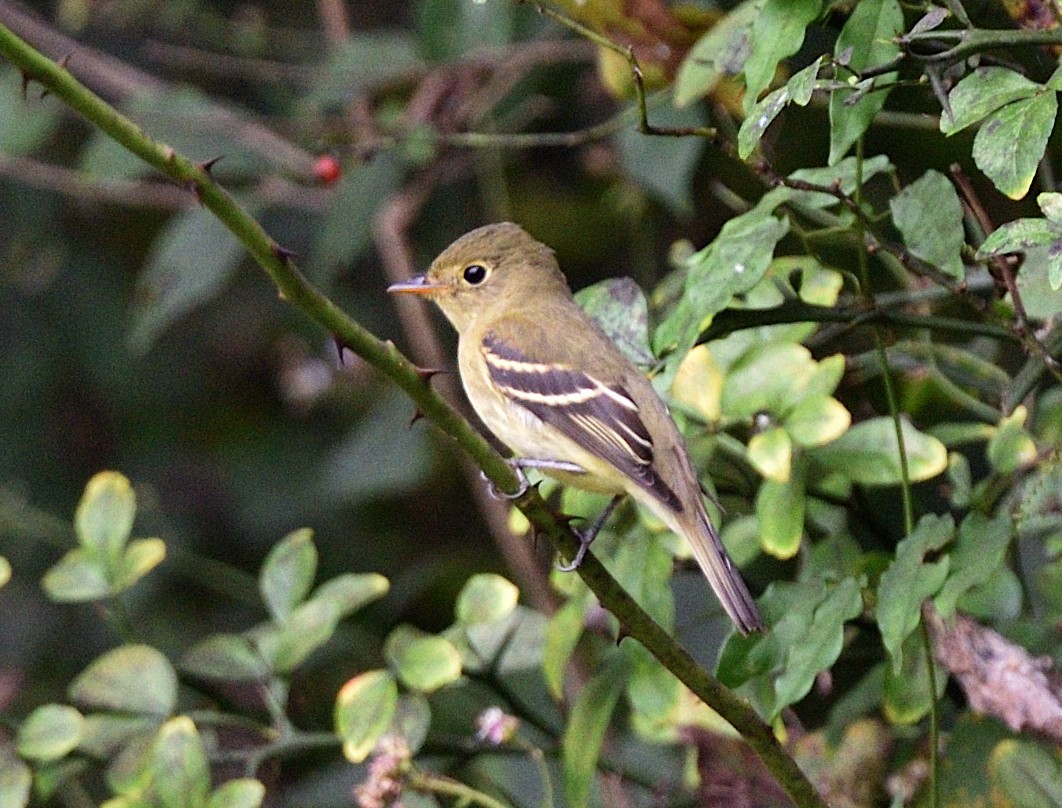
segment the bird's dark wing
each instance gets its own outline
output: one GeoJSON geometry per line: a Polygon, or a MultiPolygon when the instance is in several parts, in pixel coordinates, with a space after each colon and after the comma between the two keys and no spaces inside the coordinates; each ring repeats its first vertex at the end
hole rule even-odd
{"type": "Polygon", "coordinates": [[[569,365],[536,361],[500,338],[491,331],[483,339],[482,348],[491,380],[504,395],[559,431],[582,448],[606,460],[638,485],[656,496],[676,512],[684,510],[680,500],[653,468],[654,455],[652,439],[640,416],[638,405],[621,385],[605,384],[592,376],[569,365]]]}

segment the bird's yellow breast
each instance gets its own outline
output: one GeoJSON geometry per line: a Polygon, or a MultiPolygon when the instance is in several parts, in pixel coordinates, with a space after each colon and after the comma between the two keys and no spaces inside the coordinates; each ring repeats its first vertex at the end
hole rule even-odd
{"type": "Polygon", "coordinates": [[[486,365],[477,354],[480,346],[461,344],[458,351],[459,369],[464,389],[471,404],[487,428],[518,456],[543,460],[561,461],[574,464],[586,469],[586,473],[571,473],[552,469],[546,473],[563,483],[601,493],[620,493],[629,490],[627,478],[605,461],[584,449],[530,411],[503,394],[491,379],[486,365]]]}

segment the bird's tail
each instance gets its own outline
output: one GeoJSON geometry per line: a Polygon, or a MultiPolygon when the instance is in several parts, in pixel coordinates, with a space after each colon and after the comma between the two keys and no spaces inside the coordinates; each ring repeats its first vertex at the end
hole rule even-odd
{"type": "Polygon", "coordinates": [[[685,529],[682,533],[691,547],[694,557],[726,612],[742,634],[764,630],[765,626],[750,593],[741,576],[728,555],[717,532],[710,522],[704,508],[698,508],[696,513],[690,514],[683,520],[685,529]]]}

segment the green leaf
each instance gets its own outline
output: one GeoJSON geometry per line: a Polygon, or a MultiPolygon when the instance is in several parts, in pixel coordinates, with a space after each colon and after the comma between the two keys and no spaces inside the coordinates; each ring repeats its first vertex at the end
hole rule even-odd
{"type": "Polygon", "coordinates": [[[960,281],[965,273],[961,255],[965,240],[962,206],[951,182],[940,172],[929,170],[890,200],[890,207],[894,221],[911,253],[960,281]]]}
{"type": "Polygon", "coordinates": [[[1015,71],[1003,67],[990,66],[977,69],[960,80],[950,92],[948,98],[951,116],[946,113],[940,116],[940,131],[946,135],[951,135],[977,122],[1010,103],[1037,95],[1044,89],[1015,71]]]}
{"type": "Polygon", "coordinates": [[[627,684],[627,697],[632,711],[631,724],[640,737],[655,743],[669,743],[673,741],[676,725],[685,723],[687,717],[684,713],[683,688],[678,679],[641,646],[633,646],[625,652],[631,657],[632,667],[627,684]]]}
{"type": "Polygon", "coordinates": [[[966,509],[969,505],[972,492],[972,475],[969,460],[961,452],[949,452],[948,481],[950,488],[948,499],[953,508],[960,509],[966,509]]]}
{"type": "Polygon", "coordinates": [[[31,789],[33,777],[31,770],[20,760],[8,752],[6,748],[0,746],[0,804],[6,808],[25,808],[29,803],[31,789]]]}
{"type": "MultiPolygon", "coordinates": [[[[627,127],[619,134],[620,161],[628,176],[677,213],[691,213],[693,209],[691,190],[693,174],[707,142],[701,137],[660,137],[642,133],[635,127],[627,127]]],[[[652,110],[650,118],[653,125],[666,128],[695,128],[706,125],[705,112],[699,104],[682,108],[665,105],[652,110]]]]}
{"type": "Polygon", "coordinates": [[[460,677],[462,668],[460,654],[451,642],[442,637],[425,634],[409,626],[399,626],[391,632],[385,643],[384,652],[388,662],[404,685],[415,691],[429,693],[455,681],[460,677]]]}
{"type": "Polygon", "coordinates": [[[800,106],[806,106],[810,101],[817,86],[818,71],[825,60],[825,55],[820,55],[810,64],[793,75],[786,84],[793,102],[800,106]]]}
{"type": "Polygon", "coordinates": [[[712,243],[689,258],[687,264],[688,270],[683,298],[654,334],[654,344],[659,350],[674,348],[671,361],[673,370],[694,345],[701,330],[714,314],[726,308],[733,296],[748,291],[758,283],[769,268],[776,244],[789,230],[788,219],[778,219],[759,209],[753,210],[729,220],[712,243]]]}
{"type": "Polygon", "coordinates": [[[76,748],[81,741],[84,719],[79,711],[70,706],[55,704],[46,704],[35,709],[20,726],[15,741],[16,749],[22,757],[43,763],[61,759],[76,748]]]}
{"type": "Polygon", "coordinates": [[[738,134],[738,154],[741,159],[746,159],[752,154],[770,125],[788,104],[791,99],[791,92],[787,85],[774,90],[755,104],[741,124],[738,134]]]}
{"type": "Polygon", "coordinates": [[[1062,227],[1062,193],[1052,192],[1044,192],[1037,195],[1037,203],[1046,218],[1053,223],[1062,227]]]}
{"type": "Polygon", "coordinates": [[[112,713],[94,713],[84,716],[82,724],[82,738],[79,744],[79,751],[87,755],[98,758],[111,758],[122,748],[138,739],[150,739],[161,724],[162,719],[158,716],[133,715],[112,713]]]}
{"type": "Polygon", "coordinates": [[[441,62],[453,60],[474,49],[492,46],[500,47],[509,43],[513,38],[516,19],[516,9],[509,4],[484,3],[473,0],[425,0],[416,6],[416,27],[420,49],[425,58],[441,62]]]}
{"type": "Polygon", "coordinates": [[[709,246],[695,254],[689,260],[685,294],[701,318],[721,311],[735,294],[746,292],[760,281],[770,264],[776,244],[789,232],[788,220],[753,211],[729,220],[723,227],[717,237],[709,246]]]}
{"type": "Polygon", "coordinates": [[[203,744],[192,720],[186,716],[178,716],[166,722],[158,732],[152,752],[151,765],[155,792],[163,808],[204,808],[210,791],[210,772],[203,744]]]}
{"type": "Polygon", "coordinates": [[[207,803],[207,808],[260,808],[266,793],[265,786],[258,780],[251,778],[236,778],[228,781],[219,786],[211,795],[207,803]]]}
{"type": "Polygon", "coordinates": [[[1016,282],[1028,316],[1033,319],[1046,320],[1062,311],[1062,239],[1048,247],[1038,247],[1029,249],[1025,254],[1025,260],[1016,278],[1016,282]]]}
{"type": "Polygon", "coordinates": [[[763,6],[762,0],[746,0],[733,8],[704,34],[690,50],[680,67],[676,76],[674,88],[674,102],[677,107],[683,107],[712,93],[723,79],[739,75],[751,51],[750,41],[753,25],[763,6]]]}
{"type": "Polygon", "coordinates": [[[305,528],[291,533],[274,546],[266,557],[259,575],[259,587],[264,601],[273,619],[280,623],[285,622],[310,591],[317,569],[317,551],[312,541],[313,531],[305,528]]]}
{"type": "Polygon", "coordinates": [[[990,759],[990,777],[1009,800],[1008,804],[1018,808],[1062,808],[1062,766],[1056,756],[1046,751],[1038,744],[1028,741],[1007,738],[997,745],[990,759]]]}
{"type": "Polygon", "coordinates": [[[366,759],[391,724],[398,698],[398,688],[394,676],[386,670],[374,670],[359,675],[349,680],[339,692],[336,702],[334,720],[336,731],[343,743],[343,752],[346,758],[353,763],[360,763],[366,759]]]}
{"type": "Polygon", "coordinates": [[[64,105],[55,98],[36,98],[29,104],[24,96],[9,89],[15,86],[20,79],[13,66],[5,65],[0,68],[0,80],[5,88],[5,92],[0,93],[0,153],[12,158],[29,154],[42,146],[53,133],[63,118],[64,105]]]}
{"type": "Polygon", "coordinates": [[[1003,224],[989,235],[978,249],[977,256],[981,257],[1020,252],[1039,246],[1050,246],[1062,241],[1062,228],[1047,219],[1039,219],[1023,218],[1003,224]]]}
{"type": "MultiPolygon", "coordinates": [[[[113,755],[108,764],[105,776],[107,784],[114,793],[133,799],[144,799],[151,785],[152,773],[152,755],[157,732],[163,722],[158,722],[149,732],[132,738],[113,755]]],[[[150,800],[148,808],[159,808],[159,800],[150,800]]]]}
{"type": "Polygon", "coordinates": [[[390,583],[384,576],[374,573],[356,574],[349,573],[336,576],[323,583],[313,592],[311,600],[329,604],[335,610],[337,618],[341,619],[357,611],[366,605],[384,596],[390,590],[390,583]]]}
{"type": "Polygon", "coordinates": [[[807,348],[799,344],[783,343],[756,346],[744,354],[730,369],[725,378],[721,398],[722,413],[727,417],[734,419],[748,419],[760,413],[771,413],[777,416],[784,415],[799,402],[816,371],[816,364],[807,348]]]}
{"type": "Polygon", "coordinates": [[[762,92],[771,84],[780,62],[798,51],[803,43],[807,26],[818,17],[822,8],[822,0],[766,0],[761,11],[755,18],[752,39],[752,51],[744,66],[746,88],[745,99],[745,111],[747,116],[762,92]]]}
{"type": "Polygon", "coordinates": [[[926,515],[919,522],[914,532],[897,544],[896,557],[882,575],[879,582],[876,615],[883,642],[893,661],[893,672],[898,674],[903,666],[902,646],[907,637],[913,633],[920,623],[922,602],[938,593],[946,578],[949,568],[949,559],[947,555],[934,562],[925,562],[925,555],[942,549],[954,536],[955,526],[951,516],[926,515]]]}
{"type": "Polygon", "coordinates": [[[937,610],[944,619],[950,619],[954,614],[958,600],[969,591],[985,583],[994,576],[1000,574],[1014,530],[1010,517],[1004,513],[991,520],[982,514],[973,511],[961,523],[955,546],[949,554],[949,575],[934,599],[937,610]]]}
{"type": "Polygon", "coordinates": [[[1023,426],[1027,417],[1027,409],[1023,406],[1018,406],[1010,416],[1004,417],[990,439],[986,448],[987,459],[999,474],[1010,474],[1035,462],[1038,455],[1035,443],[1023,426]]]}
{"type": "Polygon", "coordinates": [[[990,116],[978,131],[974,141],[972,154],[976,164],[1001,192],[1013,199],[1021,199],[1028,192],[1052,131],[1057,111],[1057,101],[1055,92],[1044,92],[1033,97],[1011,103],[990,116]]]}
{"type": "Polygon", "coordinates": [[[587,605],[585,597],[575,597],[568,601],[552,615],[547,626],[545,644],[543,655],[543,671],[551,696],[559,701],[563,698],[568,664],[582,634],[584,629],[584,618],[587,605]]]}
{"type": "Polygon", "coordinates": [[[264,645],[259,646],[260,650],[266,658],[271,658],[273,670],[280,673],[288,673],[298,666],[313,652],[329,641],[335,631],[338,621],[338,615],[333,604],[314,599],[301,604],[292,612],[284,623],[276,627],[273,637],[274,644],[271,651],[264,645]]]}
{"type": "Polygon", "coordinates": [[[60,603],[86,602],[105,599],[114,593],[103,561],[94,553],[84,548],[77,548],[68,552],[52,567],[47,571],[42,580],[42,586],[49,598],[60,603]]]}
{"type": "Polygon", "coordinates": [[[164,560],[166,555],[166,545],[162,539],[154,538],[138,539],[129,542],[113,576],[112,588],[114,593],[122,592],[132,586],[164,560]]]}
{"type": "Polygon", "coordinates": [[[569,808],[584,808],[588,806],[592,784],[602,743],[614,710],[630,673],[630,664],[625,653],[621,651],[611,654],[600,670],[585,686],[573,705],[562,742],[564,792],[569,808]]]}
{"type": "MultiPolygon", "coordinates": [[[[835,472],[841,473],[857,483],[867,485],[896,485],[902,482],[898,445],[893,419],[883,416],[862,422],[851,427],[831,443],[809,450],[817,460],[835,472]]],[[[901,427],[908,465],[909,479],[913,482],[929,479],[943,472],[947,467],[947,449],[940,441],[915,429],[906,419],[901,419],[901,427]]]]}
{"type": "MultiPolygon", "coordinates": [[[[497,651],[496,672],[500,675],[511,676],[518,672],[542,669],[543,658],[548,621],[544,614],[518,606],[513,615],[509,618],[512,622],[507,641],[503,640],[497,651]]],[[[500,627],[506,625],[507,620],[498,623],[469,626],[466,630],[473,641],[473,647],[479,647],[479,639],[476,635],[481,631],[489,631],[491,626],[500,627]]]]}
{"type": "Polygon", "coordinates": [[[798,552],[803,533],[806,496],[804,472],[801,464],[794,464],[790,478],[787,482],[778,482],[768,479],[763,482],[756,496],[755,509],[760,528],[760,539],[763,550],[773,556],[782,559],[792,558],[798,552]]]}
{"type": "Polygon", "coordinates": [[[887,665],[882,688],[882,708],[886,717],[892,724],[904,726],[913,725],[920,721],[931,711],[933,698],[939,698],[947,681],[947,673],[940,664],[935,666],[935,686],[931,688],[929,670],[926,659],[925,649],[919,634],[912,633],[902,642],[901,665],[899,669],[887,665]]]}
{"type": "Polygon", "coordinates": [[[793,447],[792,441],[787,431],[781,427],[775,426],[753,436],[748,442],[748,458],[753,467],[767,479],[779,483],[786,483],[790,477],[793,447]]]}
{"type": "Polygon", "coordinates": [[[174,215],[156,241],[137,282],[128,341],[132,350],[143,355],[150,349],[160,335],[187,313],[217,297],[230,281],[245,253],[242,245],[217,217],[195,206],[174,215]]]}
{"type": "MultiPolygon", "coordinates": [[[[886,64],[900,54],[900,49],[894,38],[904,30],[903,12],[897,0],[862,0],[855,7],[841,31],[834,48],[835,56],[850,50],[849,68],[856,72],[886,64]]],[[[831,166],[838,162],[864,133],[877,113],[882,109],[888,94],[887,90],[867,93],[851,104],[852,91],[836,90],[831,94],[829,103],[830,125],[830,152],[828,162],[831,166]]],[[[897,74],[893,72],[874,78],[875,83],[888,84],[894,81],[897,74]]]]}
{"type": "Polygon", "coordinates": [[[191,648],[181,659],[180,668],[189,674],[209,679],[218,679],[232,681],[263,681],[269,676],[269,669],[265,662],[248,639],[240,636],[218,634],[206,638],[191,648]]]}
{"type": "Polygon", "coordinates": [[[458,596],[455,609],[457,622],[464,625],[497,622],[505,619],[515,611],[519,595],[519,589],[500,575],[484,573],[475,575],[467,581],[458,596]]]}
{"type": "Polygon", "coordinates": [[[863,606],[859,580],[847,577],[838,584],[826,587],[810,621],[803,623],[804,632],[799,639],[788,644],[784,669],[774,684],[776,700],[771,718],[772,720],[786,707],[802,699],[811,689],[819,673],[831,667],[839,657],[844,643],[844,623],[862,614],[863,606]]]}
{"type": "Polygon", "coordinates": [[[958,600],[956,607],[958,611],[986,622],[1001,624],[1008,624],[1020,615],[1027,587],[1020,581],[1015,573],[1010,567],[1004,565],[996,568],[995,572],[983,583],[963,593],[958,600]]]}
{"type": "Polygon", "coordinates": [[[646,366],[653,363],[654,358],[649,346],[648,333],[648,304],[642,289],[630,278],[612,278],[585,288],[575,294],[576,301],[598,324],[609,337],[635,364],[646,366]]]}
{"type": "MultiPolygon", "coordinates": [[[[790,102],[803,106],[808,104],[817,86],[817,76],[825,57],[820,55],[814,62],[793,75],[785,85],[773,91],[755,104],[744,119],[738,133],[738,154],[744,160],[753,152],[766,131],[777,116],[790,102]]],[[[746,93],[746,99],[751,97],[746,93]]]]}
{"type": "Polygon", "coordinates": [[[785,418],[783,424],[786,431],[797,445],[807,447],[821,446],[839,438],[851,424],[851,416],[847,409],[836,399],[829,395],[823,396],[810,395],[805,397],[785,418]]]}
{"type": "MultiPolygon", "coordinates": [[[[950,732],[947,754],[942,756],[940,762],[939,782],[942,795],[962,795],[961,801],[951,808],[962,806],[991,806],[1001,795],[988,776],[990,756],[999,740],[1013,737],[1011,733],[1002,723],[964,709],[956,717],[950,732]]],[[[1005,802],[1000,808],[1006,808],[1005,802]]]]}
{"type": "MultiPolygon", "coordinates": [[[[635,599],[657,624],[669,632],[674,628],[675,603],[670,584],[674,568],[674,551],[668,548],[662,536],[643,541],[621,541],[614,554],[612,571],[616,579],[631,596],[635,599]]],[[[688,552],[684,546],[682,552],[688,552]]]]}
{"type": "Polygon", "coordinates": [[[399,696],[394,713],[390,722],[387,734],[399,736],[405,740],[410,752],[416,754],[422,746],[431,728],[432,714],[428,698],[419,693],[407,693],[399,696]]]}
{"type": "Polygon", "coordinates": [[[124,645],[110,651],[95,660],[73,681],[68,690],[69,698],[74,702],[98,709],[166,716],[174,709],[177,692],[177,675],[161,651],[146,645],[124,645]]]}
{"type": "Polygon", "coordinates": [[[75,528],[80,545],[108,564],[116,562],[131,532],[136,510],[135,495],[128,479],[119,473],[106,471],[97,474],[90,479],[79,503],[75,517],[75,528]]]}

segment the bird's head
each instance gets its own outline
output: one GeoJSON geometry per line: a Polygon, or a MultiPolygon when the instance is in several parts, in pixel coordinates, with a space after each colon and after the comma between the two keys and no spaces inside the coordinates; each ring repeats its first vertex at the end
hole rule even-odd
{"type": "Polygon", "coordinates": [[[457,239],[436,258],[425,273],[389,287],[388,292],[419,295],[434,300],[460,333],[482,315],[493,317],[511,310],[519,311],[530,300],[562,294],[570,297],[569,289],[552,251],[514,223],[497,223],[478,228],[457,239]]]}

